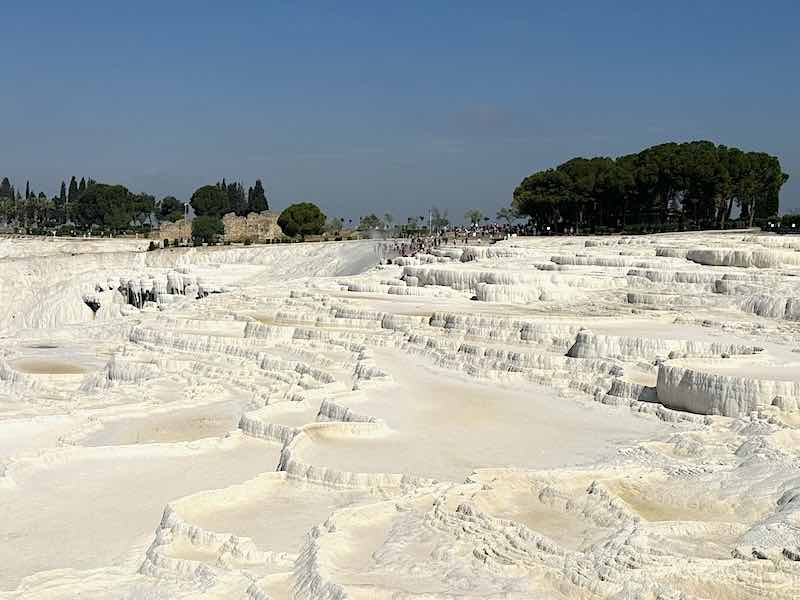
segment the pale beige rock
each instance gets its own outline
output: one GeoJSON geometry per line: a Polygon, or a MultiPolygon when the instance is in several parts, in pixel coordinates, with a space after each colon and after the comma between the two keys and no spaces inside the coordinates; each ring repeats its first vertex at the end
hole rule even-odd
{"type": "Polygon", "coordinates": [[[233,242],[243,242],[247,240],[260,243],[280,239],[283,233],[277,222],[280,213],[272,211],[266,211],[259,213],[251,213],[246,216],[238,216],[233,213],[226,214],[222,219],[225,231],[223,240],[233,242]]]}

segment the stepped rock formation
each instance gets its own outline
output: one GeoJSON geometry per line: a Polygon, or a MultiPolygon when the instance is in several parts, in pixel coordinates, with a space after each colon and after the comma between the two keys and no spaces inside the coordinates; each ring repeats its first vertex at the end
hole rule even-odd
{"type": "Polygon", "coordinates": [[[146,240],[0,239],[0,599],[267,599],[462,598],[665,600],[800,599],[800,240],[746,231],[635,236],[517,238],[490,245],[440,246],[414,256],[389,259],[380,241],[177,249],[146,252],[146,240]]]}

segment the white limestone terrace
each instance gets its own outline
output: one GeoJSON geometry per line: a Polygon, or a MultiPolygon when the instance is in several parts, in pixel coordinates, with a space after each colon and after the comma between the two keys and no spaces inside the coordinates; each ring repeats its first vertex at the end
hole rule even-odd
{"type": "Polygon", "coordinates": [[[386,264],[378,241],[145,251],[134,241],[3,239],[0,249],[0,599],[131,599],[560,598],[647,600],[798,598],[800,572],[800,240],[748,231],[635,236],[518,238],[487,246],[448,246],[386,264]]]}

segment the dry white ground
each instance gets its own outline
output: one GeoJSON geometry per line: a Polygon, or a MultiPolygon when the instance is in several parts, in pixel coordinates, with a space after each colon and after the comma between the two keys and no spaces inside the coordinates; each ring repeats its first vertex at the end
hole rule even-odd
{"type": "Polygon", "coordinates": [[[134,599],[599,598],[650,600],[800,598],[800,239],[738,232],[629,237],[517,238],[486,247],[446,247],[384,265],[379,241],[143,252],[142,241],[0,240],[0,599],[134,599]]]}

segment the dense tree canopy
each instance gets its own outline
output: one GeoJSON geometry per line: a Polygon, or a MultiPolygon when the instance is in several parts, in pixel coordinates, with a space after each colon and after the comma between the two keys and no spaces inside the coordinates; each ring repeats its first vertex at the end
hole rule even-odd
{"type": "Polygon", "coordinates": [[[228,204],[233,212],[238,215],[241,216],[248,214],[249,210],[247,201],[242,184],[238,182],[234,182],[227,185],[226,191],[228,195],[228,204]]]}
{"type": "Polygon", "coordinates": [[[325,224],[326,218],[317,205],[307,202],[301,202],[289,206],[282,212],[278,219],[278,224],[286,235],[293,237],[297,235],[316,235],[321,233],[325,224]]]}
{"type": "Polygon", "coordinates": [[[184,203],[173,196],[166,196],[158,203],[158,215],[160,220],[174,222],[180,220],[184,215],[184,203]]]}
{"type": "Polygon", "coordinates": [[[249,187],[246,196],[241,182],[234,182],[228,183],[224,178],[219,182],[213,185],[206,185],[199,188],[193,194],[190,202],[197,215],[214,215],[220,217],[227,213],[232,212],[240,216],[244,216],[252,212],[260,212],[268,210],[268,204],[263,186],[260,179],[256,180],[254,187],[249,187]]]}
{"type": "Polygon", "coordinates": [[[73,176],[68,189],[66,182],[62,181],[58,195],[49,198],[42,192],[37,193],[28,181],[25,186],[25,197],[15,191],[7,177],[0,181],[0,225],[11,226],[30,232],[42,233],[66,225],[73,229],[86,230],[98,228],[117,232],[153,224],[153,213],[156,201],[151,195],[131,193],[123,186],[98,183],[90,178],[81,178],[80,185],[73,176]]]}
{"type": "Polygon", "coordinates": [[[568,227],[584,228],[588,224],[616,229],[632,223],[659,224],[671,223],[692,227],[723,227],[731,218],[734,207],[738,207],[743,221],[752,226],[754,218],[767,218],[777,214],[780,188],[788,178],[776,157],[760,152],[748,152],[705,141],[678,144],[671,143],[650,147],[636,154],[618,157],[575,158],[555,168],[537,172],[525,178],[514,191],[512,208],[536,222],[555,226],[560,229],[568,227]]]}
{"type": "Polygon", "coordinates": [[[269,210],[268,202],[265,193],[261,180],[257,179],[253,188],[248,189],[248,208],[249,212],[261,212],[269,210]]]}
{"type": "Polygon", "coordinates": [[[357,229],[360,230],[381,229],[385,226],[383,222],[375,213],[367,215],[361,217],[357,229]]]}
{"type": "Polygon", "coordinates": [[[226,190],[219,184],[215,185],[206,185],[199,188],[192,194],[190,202],[197,216],[214,216],[219,217],[231,211],[229,196],[226,190]]]}
{"type": "Polygon", "coordinates": [[[83,192],[79,192],[78,197],[69,206],[69,217],[78,225],[85,228],[100,226],[116,231],[129,228],[134,220],[145,221],[154,210],[154,200],[152,196],[145,194],[132,194],[125,186],[99,183],[90,180],[84,186],[83,192]]]}
{"type": "Polygon", "coordinates": [[[505,207],[498,210],[495,217],[499,220],[504,220],[509,225],[519,218],[519,214],[517,212],[515,208],[505,207]]]}
{"type": "Polygon", "coordinates": [[[431,225],[434,231],[441,231],[449,225],[449,221],[448,214],[447,210],[441,211],[436,207],[433,207],[431,211],[431,225]]]}
{"type": "MultiPolygon", "coordinates": [[[[110,232],[137,231],[150,227],[158,221],[177,221],[184,216],[184,203],[172,196],[167,196],[157,203],[154,197],[143,193],[133,193],[123,186],[99,183],[90,178],[71,176],[68,181],[62,181],[58,194],[49,199],[43,192],[36,192],[32,183],[27,180],[24,185],[24,196],[16,189],[8,177],[0,178],[0,227],[9,227],[34,233],[50,232],[62,226],[72,232],[99,229],[110,232]]],[[[243,185],[239,182],[227,183],[224,179],[216,184],[200,187],[192,196],[191,203],[197,215],[221,217],[230,211],[240,215],[268,210],[266,194],[260,179],[245,193],[243,185]]]]}
{"type": "Polygon", "coordinates": [[[224,234],[224,226],[222,222],[218,217],[211,215],[196,216],[192,221],[192,238],[197,241],[209,243],[216,241],[216,238],[224,234]]]}

